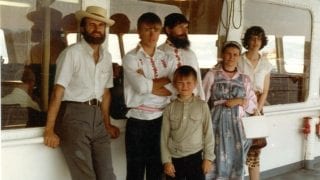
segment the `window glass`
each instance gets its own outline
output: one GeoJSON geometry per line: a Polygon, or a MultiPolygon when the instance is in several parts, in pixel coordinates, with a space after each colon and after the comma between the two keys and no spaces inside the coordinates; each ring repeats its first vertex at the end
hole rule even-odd
{"type": "Polygon", "coordinates": [[[217,49],[216,42],[218,39],[218,35],[202,34],[190,34],[189,37],[191,44],[191,49],[196,53],[200,68],[210,68],[214,66],[217,62],[217,49]]]}
{"type": "Polygon", "coordinates": [[[53,87],[54,76],[56,65],[56,60],[62,50],[70,44],[75,42],[77,35],[68,35],[77,32],[75,20],[71,13],[80,9],[81,1],[77,0],[61,1],[50,1],[51,3],[44,7],[40,1],[36,0],[16,0],[12,1],[5,1],[0,4],[0,25],[1,29],[0,34],[1,76],[1,129],[42,126],[45,124],[46,114],[49,96],[53,87]],[[44,67],[44,62],[48,62],[49,67],[44,67]],[[28,99],[32,99],[31,103],[27,103],[28,99]]]}
{"type": "Polygon", "coordinates": [[[119,42],[118,37],[116,34],[109,34],[108,38],[108,42],[109,46],[108,45],[109,51],[112,55],[112,60],[114,63],[118,63],[120,65],[122,64],[121,57],[119,42]]]}
{"type": "Polygon", "coordinates": [[[270,4],[259,1],[246,1],[244,13],[244,30],[249,27],[254,26],[259,26],[263,27],[267,34],[273,35],[269,39],[268,45],[262,52],[267,48],[268,50],[267,56],[269,61],[275,67],[271,73],[270,86],[267,100],[269,105],[286,104],[304,102],[307,98],[309,90],[309,82],[308,78],[310,73],[309,69],[310,63],[311,25],[312,21],[310,12],[306,10],[302,9],[288,7],[274,4],[270,4]]]}
{"type": "MultiPolygon", "coordinates": [[[[125,52],[126,53],[135,48],[139,42],[140,41],[139,36],[138,34],[125,34],[123,37],[124,44],[124,48],[125,52]]],[[[166,35],[164,34],[160,34],[159,39],[157,44],[159,45],[163,44],[166,40],[166,35]]]]}
{"type": "Polygon", "coordinates": [[[266,57],[270,63],[271,63],[273,67],[272,72],[277,72],[278,70],[277,61],[278,61],[276,53],[276,52],[275,35],[267,35],[268,39],[268,42],[266,46],[262,49],[261,48],[260,54],[261,52],[262,56],[266,57]]]}
{"type": "Polygon", "coordinates": [[[66,36],[67,46],[68,44],[68,46],[73,44],[77,42],[77,39],[78,33],[68,33],[66,36]]]}
{"type": "MultiPolygon", "coordinates": [[[[91,1],[82,2],[81,0],[60,0],[50,1],[46,7],[41,7],[45,4],[37,0],[15,0],[13,1],[6,1],[0,4],[0,25],[1,29],[0,33],[1,71],[1,97],[3,98],[14,91],[14,89],[24,85],[20,78],[23,76],[25,69],[31,69],[35,76],[35,82],[32,86],[32,93],[28,95],[37,103],[41,111],[31,117],[29,108],[22,108],[21,104],[6,104],[2,103],[1,108],[2,124],[2,128],[11,128],[39,126],[44,125],[50,95],[52,90],[56,66],[56,60],[60,53],[63,49],[79,40],[79,35],[76,22],[72,13],[80,9],[83,4],[95,3],[91,1]],[[44,66],[45,62],[49,62],[49,68],[44,66]]],[[[182,13],[190,20],[189,29],[189,38],[191,42],[191,47],[195,52],[198,57],[200,68],[211,68],[217,61],[217,49],[216,42],[218,38],[217,33],[219,19],[222,6],[222,2],[209,0],[195,1],[168,1],[146,0],[135,1],[129,0],[118,0],[116,1],[110,1],[110,11],[109,11],[111,17],[120,18],[121,25],[121,29],[109,28],[110,32],[107,43],[110,51],[112,53],[113,61],[121,65],[121,56],[136,46],[139,40],[136,30],[137,19],[142,13],[150,11],[159,15],[163,21],[166,15],[175,12],[182,13]],[[123,44],[123,53],[121,50],[121,41],[123,44]]],[[[158,45],[162,44],[166,39],[166,35],[161,33],[158,45]]]]}
{"type": "Polygon", "coordinates": [[[303,36],[284,36],[283,39],[283,49],[285,68],[286,72],[291,73],[303,73],[304,69],[304,55],[305,37],[303,36]]]}

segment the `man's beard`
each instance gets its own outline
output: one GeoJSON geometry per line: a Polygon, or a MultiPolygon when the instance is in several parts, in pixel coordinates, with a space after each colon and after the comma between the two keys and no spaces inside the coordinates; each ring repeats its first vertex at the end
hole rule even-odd
{"type": "Polygon", "coordinates": [[[105,36],[106,38],[105,34],[101,34],[100,32],[101,36],[102,37],[95,37],[90,34],[86,31],[85,30],[82,34],[84,39],[85,39],[87,43],[92,44],[102,44],[105,40],[105,36]]]}
{"type": "Polygon", "coordinates": [[[168,35],[168,40],[177,48],[188,49],[190,46],[190,42],[187,36],[188,35],[184,35],[176,36],[168,35]]]}

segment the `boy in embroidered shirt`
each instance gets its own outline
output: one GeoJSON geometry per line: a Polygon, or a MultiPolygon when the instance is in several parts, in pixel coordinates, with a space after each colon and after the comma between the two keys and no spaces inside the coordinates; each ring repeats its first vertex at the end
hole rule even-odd
{"type": "Polygon", "coordinates": [[[124,81],[124,95],[126,104],[130,109],[126,115],[127,118],[125,139],[127,168],[127,176],[126,180],[162,180],[162,168],[160,148],[160,139],[162,119],[163,110],[170,101],[171,93],[165,86],[170,83],[169,76],[171,64],[164,52],[156,48],[157,42],[161,31],[162,23],[159,16],[151,12],[143,13],[138,19],[137,26],[138,33],[141,40],[136,48],[128,52],[123,59],[124,81]]]}
{"type": "Polygon", "coordinates": [[[161,133],[161,149],[162,161],[164,165],[164,170],[167,180],[174,179],[190,179],[205,180],[205,174],[211,170],[212,166],[212,162],[215,158],[214,153],[214,141],[210,111],[207,103],[192,93],[197,84],[197,72],[190,66],[181,66],[174,72],[173,83],[178,92],[178,98],[169,104],[164,111],[162,128],[161,133]]]}

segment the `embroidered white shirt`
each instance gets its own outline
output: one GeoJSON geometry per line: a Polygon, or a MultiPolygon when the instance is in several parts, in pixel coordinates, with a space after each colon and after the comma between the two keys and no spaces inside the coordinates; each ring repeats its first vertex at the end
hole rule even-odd
{"type": "Polygon", "coordinates": [[[128,118],[131,117],[143,120],[151,120],[162,116],[162,112],[164,107],[168,104],[170,100],[170,96],[159,96],[152,94],[153,79],[157,78],[168,77],[170,73],[170,68],[168,68],[172,66],[173,61],[167,58],[164,52],[156,49],[152,58],[146,53],[144,51],[142,47],[139,44],[137,47],[126,54],[123,59],[124,79],[124,88],[125,100],[126,104],[130,109],[126,115],[128,118]]]}

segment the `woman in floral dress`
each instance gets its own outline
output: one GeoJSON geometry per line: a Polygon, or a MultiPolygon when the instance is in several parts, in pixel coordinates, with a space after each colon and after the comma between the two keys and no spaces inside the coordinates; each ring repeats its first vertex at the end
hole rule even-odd
{"type": "Polygon", "coordinates": [[[251,142],[245,139],[241,118],[245,116],[248,113],[253,114],[257,105],[256,97],[250,83],[250,78],[247,76],[237,71],[237,63],[240,57],[241,49],[241,45],[233,40],[226,43],[222,49],[222,61],[219,69],[211,69],[205,76],[203,83],[206,99],[208,101],[211,108],[213,126],[213,130],[215,137],[215,152],[216,158],[214,164],[214,169],[210,176],[206,179],[226,179],[230,180],[239,179],[243,179],[246,154],[250,146],[251,142]]]}

